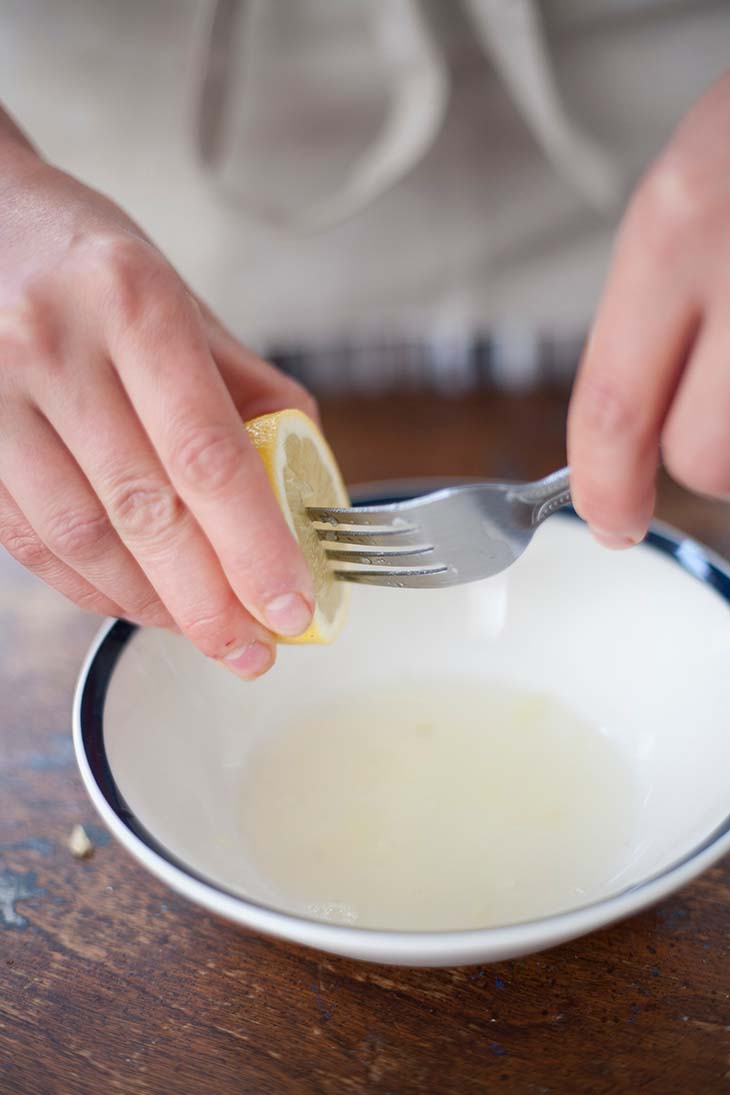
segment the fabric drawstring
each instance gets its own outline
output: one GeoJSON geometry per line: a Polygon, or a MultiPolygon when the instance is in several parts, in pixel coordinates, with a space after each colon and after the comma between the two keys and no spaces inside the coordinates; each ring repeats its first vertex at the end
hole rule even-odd
{"type": "MultiPolygon", "coordinates": [[[[375,28],[378,44],[394,75],[390,108],[377,137],[352,166],[341,186],[306,209],[273,213],[271,209],[255,208],[251,200],[246,201],[252,212],[264,220],[274,220],[298,231],[318,231],[350,217],[390,188],[422,159],[435,139],[444,118],[449,96],[449,80],[446,64],[427,29],[418,0],[391,0],[382,8],[375,28]]],[[[196,109],[196,150],[202,165],[215,171],[225,158],[225,129],[229,79],[237,27],[253,0],[215,0],[209,11],[204,31],[196,109]]]]}
{"type": "MultiPolygon", "coordinates": [[[[295,212],[257,208],[254,199],[246,199],[251,212],[265,220],[274,220],[290,229],[307,232],[321,230],[352,216],[394,185],[425,156],[437,136],[447,109],[450,88],[446,61],[429,28],[418,0],[393,0],[378,9],[377,41],[394,79],[390,107],[377,138],[353,164],[340,186],[308,207],[295,212]]],[[[535,0],[462,0],[483,49],[493,61],[517,108],[555,169],[594,210],[607,211],[617,204],[623,189],[619,170],[597,142],[571,122],[561,100],[535,0]]],[[[203,33],[196,102],[195,141],[198,158],[206,168],[216,173],[225,159],[228,94],[239,23],[256,0],[212,0],[203,33]]]]}
{"type": "Polygon", "coordinates": [[[623,186],[620,172],[602,147],[569,119],[558,90],[540,17],[534,0],[462,0],[481,43],[492,59],[521,115],[557,172],[597,211],[604,212],[613,208],[622,196],[623,186]]]}

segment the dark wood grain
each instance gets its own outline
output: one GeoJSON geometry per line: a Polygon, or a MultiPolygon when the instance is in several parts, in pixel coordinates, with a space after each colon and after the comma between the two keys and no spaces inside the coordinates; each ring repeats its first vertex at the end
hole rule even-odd
{"type": "MultiPolygon", "coordinates": [[[[259,1095],[375,1093],[607,1095],[611,1093],[710,1095],[730,1092],[730,863],[726,861],[653,911],[552,952],[492,967],[429,971],[402,970],[357,964],[256,937],[199,912],[142,871],[99,827],[76,773],[70,746],[69,715],[74,678],[95,624],[4,559],[0,566],[0,1087],[1,1095],[95,1095],[103,1091],[144,1095],[255,1093],[259,1095]],[[75,822],[86,824],[98,844],[91,860],[74,860],[65,843],[75,822]]],[[[562,463],[565,407],[560,397],[479,398],[466,403],[419,399],[327,404],[325,422],[349,480],[440,474],[539,475],[562,463]]],[[[694,499],[663,481],[658,511],[720,549],[730,553],[729,510],[694,499]]]]}

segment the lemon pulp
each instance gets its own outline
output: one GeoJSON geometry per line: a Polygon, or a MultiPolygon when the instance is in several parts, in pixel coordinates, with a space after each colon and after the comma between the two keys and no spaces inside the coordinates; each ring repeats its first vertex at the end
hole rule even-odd
{"type": "Polygon", "coordinates": [[[270,484],[290,528],[298,542],[313,577],[315,589],[315,610],[312,624],[303,634],[293,639],[282,637],[283,642],[306,643],[329,643],[335,638],[345,619],[350,589],[334,577],[329,568],[326,554],[307,513],[308,506],[340,507],[350,505],[349,498],[333,454],[324,438],[313,422],[299,410],[286,410],[256,418],[246,423],[247,431],[264,464],[270,484]]]}

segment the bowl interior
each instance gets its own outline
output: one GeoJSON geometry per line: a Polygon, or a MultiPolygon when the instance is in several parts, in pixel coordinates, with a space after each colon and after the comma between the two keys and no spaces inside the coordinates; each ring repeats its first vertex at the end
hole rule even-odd
{"type": "Polygon", "coordinates": [[[588,904],[636,885],[689,854],[726,823],[730,812],[730,673],[730,613],[725,599],[649,545],[618,555],[598,548],[580,523],[568,517],[549,520],[521,560],[498,580],[437,592],[355,589],[349,623],[331,648],[281,648],[276,670],[252,686],[243,685],[179,638],[154,631],[135,631],[118,657],[104,703],[103,739],[111,773],[126,806],[157,846],[192,873],[250,901],[306,917],[369,927],[445,930],[523,921],[588,904]]]}

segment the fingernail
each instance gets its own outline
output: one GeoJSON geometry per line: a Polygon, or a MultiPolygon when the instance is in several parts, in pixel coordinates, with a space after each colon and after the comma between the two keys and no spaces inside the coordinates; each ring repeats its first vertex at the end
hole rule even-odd
{"type": "Polygon", "coordinates": [[[267,605],[265,611],[266,622],[269,628],[278,634],[288,636],[297,636],[303,633],[312,621],[312,609],[304,597],[296,593],[289,593],[274,597],[267,605]]]}
{"type": "Polygon", "coordinates": [[[596,540],[603,546],[615,550],[621,550],[634,546],[643,539],[643,535],[635,535],[631,536],[618,534],[592,526],[591,531],[596,540]]]}
{"type": "Polygon", "coordinates": [[[235,649],[225,657],[224,664],[239,676],[249,680],[259,676],[271,667],[275,659],[275,652],[271,647],[261,642],[255,641],[245,646],[235,649]]]}

